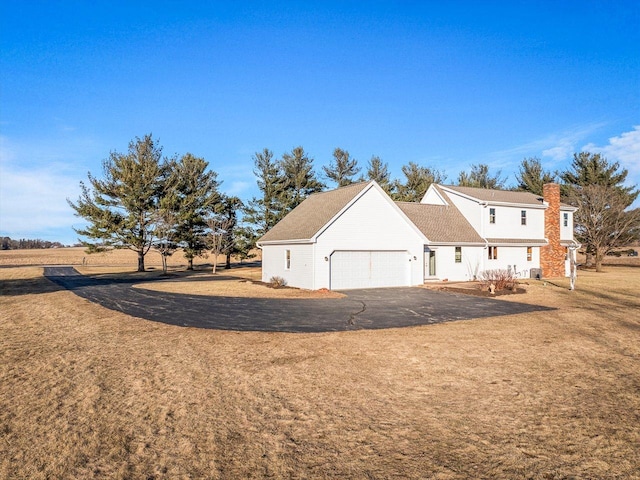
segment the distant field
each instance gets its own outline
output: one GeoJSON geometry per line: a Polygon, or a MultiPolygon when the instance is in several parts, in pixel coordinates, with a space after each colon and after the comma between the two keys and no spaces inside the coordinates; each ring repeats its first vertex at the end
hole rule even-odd
{"type": "MultiPolygon", "coordinates": [[[[116,266],[129,265],[135,270],[137,266],[137,254],[130,250],[125,249],[90,255],[86,253],[84,247],[73,247],[69,248],[21,250],[12,250],[0,251],[0,266],[14,265],[25,266],[58,265],[116,266]]],[[[145,257],[145,266],[155,268],[161,268],[161,255],[152,249],[145,257]]],[[[175,268],[186,266],[187,262],[180,250],[168,258],[168,266],[175,268]]],[[[212,256],[207,257],[195,257],[194,266],[212,265],[212,256]]],[[[222,256],[218,256],[218,265],[224,264],[225,260],[222,256]]],[[[260,260],[260,251],[256,250],[257,257],[248,261],[260,260]]]]}
{"type": "MultiPolygon", "coordinates": [[[[214,478],[427,478],[450,479],[485,478],[640,478],[640,297],[640,268],[607,266],[604,273],[580,272],[576,292],[569,291],[566,279],[550,282],[528,281],[527,293],[496,301],[522,301],[556,307],[555,311],[483,319],[404,329],[314,334],[232,332],[175,327],[131,317],[93,304],[47,281],[38,266],[0,268],[0,478],[42,479],[53,478],[214,478]]],[[[2,263],[10,257],[20,264],[70,263],[67,250],[56,258],[51,251],[3,254],[2,263]]]]}

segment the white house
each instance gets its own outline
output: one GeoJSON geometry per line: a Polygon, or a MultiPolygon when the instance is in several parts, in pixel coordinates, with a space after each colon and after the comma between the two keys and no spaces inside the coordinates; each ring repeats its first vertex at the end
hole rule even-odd
{"type": "Polygon", "coordinates": [[[288,285],[309,289],[345,289],[418,285],[430,280],[473,280],[481,271],[507,267],[526,277],[542,268],[544,276],[564,276],[566,268],[566,247],[573,245],[573,207],[560,204],[558,184],[545,185],[545,199],[529,193],[435,185],[431,186],[420,203],[394,202],[375,181],[371,181],[312,195],[257,241],[262,251],[262,278],[266,283],[274,276],[285,278],[288,285]]]}

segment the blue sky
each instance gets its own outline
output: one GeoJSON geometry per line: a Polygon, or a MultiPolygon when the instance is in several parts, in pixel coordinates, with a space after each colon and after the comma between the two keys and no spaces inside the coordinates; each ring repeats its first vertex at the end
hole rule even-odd
{"type": "Polygon", "coordinates": [[[316,170],[329,163],[334,147],[346,149],[364,166],[373,154],[389,163],[393,177],[401,177],[401,166],[411,161],[445,171],[451,183],[472,164],[485,163],[506,175],[511,184],[523,157],[538,156],[548,170],[566,169],[574,151],[588,150],[602,153],[630,170],[629,183],[640,185],[640,1],[621,1],[355,2],[191,2],[187,1],[121,2],[37,2],[0,0],[0,235],[76,242],[72,227],[81,225],[65,201],[76,198],[88,171],[100,176],[101,162],[113,150],[125,153],[129,140],[150,132],[160,140],[166,155],[190,153],[204,157],[223,182],[221,190],[247,199],[257,194],[251,156],[266,147],[279,155],[301,144],[315,160],[316,170]]]}

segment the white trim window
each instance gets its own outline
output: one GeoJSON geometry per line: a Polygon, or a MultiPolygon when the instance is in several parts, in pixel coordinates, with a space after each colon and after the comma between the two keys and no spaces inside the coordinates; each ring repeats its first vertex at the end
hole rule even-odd
{"type": "Polygon", "coordinates": [[[488,249],[488,259],[491,260],[497,260],[498,258],[498,247],[496,246],[489,246],[488,249]]]}
{"type": "Polygon", "coordinates": [[[563,212],[563,225],[564,227],[568,227],[568,222],[569,214],[565,212],[564,214],[563,212]]]}
{"type": "Polygon", "coordinates": [[[527,211],[525,210],[521,210],[521,225],[526,226],[527,222],[527,211]]]}
{"type": "Polygon", "coordinates": [[[496,209],[494,208],[490,208],[489,211],[489,223],[491,224],[495,224],[496,222],[496,209]]]}
{"type": "Polygon", "coordinates": [[[526,250],[527,261],[532,261],[532,256],[533,258],[532,251],[532,247],[527,247],[526,250]]]}
{"type": "Polygon", "coordinates": [[[462,263],[462,247],[458,246],[456,247],[455,248],[455,263],[462,263]]]}
{"type": "Polygon", "coordinates": [[[291,268],[291,251],[290,249],[286,249],[285,252],[285,270],[290,270],[291,268]]]}

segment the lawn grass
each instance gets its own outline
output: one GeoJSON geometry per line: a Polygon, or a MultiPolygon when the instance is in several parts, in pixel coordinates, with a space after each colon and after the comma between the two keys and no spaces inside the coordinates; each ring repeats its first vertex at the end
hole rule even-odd
{"type": "Polygon", "coordinates": [[[0,268],[0,478],[429,478],[640,478],[640,298],[640,269],[608,266],[605,273],[581,272],[576,291],[570,292],[564,279],[526,284],[527,293],[494,301],[522,301],[558,307],[556,311],[489,318],[413,328],[316,334],[230,332],[177,327],[134,318],[91,303],[45,280],[39,267],[0,268]]]}

